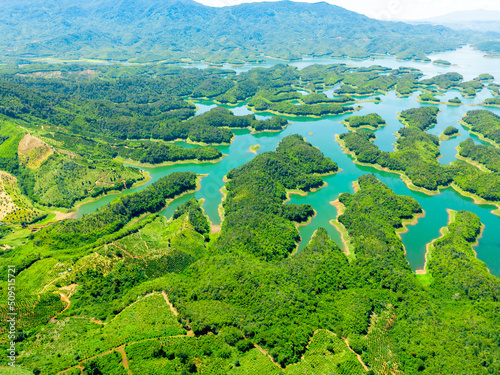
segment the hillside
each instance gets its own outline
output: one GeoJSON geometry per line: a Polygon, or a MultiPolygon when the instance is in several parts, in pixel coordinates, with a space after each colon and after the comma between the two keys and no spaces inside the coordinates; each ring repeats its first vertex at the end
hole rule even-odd
{"type": "Polygon", "coordinates": [[[454,48],[468,41],[467,36],[441,26],[419,25],[413,26],[400,22],[379,21],[324,2],[312,4],[286,1],[243,4],[229,7],[213,8],[188,0],[170,0],[159,2],[148,0],[131,1],[87,0],[76,3],[66,0],[55,2],[36,0],[24,0],[14,2],[0,1],[0,31],[4,37],[0,43],[0,51],[3,58],[36,58],[45,57],[69,59],[84,58],[138,62],[157,61],[179,62],[183,59],[202,60],[213,63],[238,63],[262,60],[263,56],[286,59],[297,59],[304,55],[366,57],[375,54],[401,54],[408,58],[421,56],[434,51],[441,51],[454,48]]]}

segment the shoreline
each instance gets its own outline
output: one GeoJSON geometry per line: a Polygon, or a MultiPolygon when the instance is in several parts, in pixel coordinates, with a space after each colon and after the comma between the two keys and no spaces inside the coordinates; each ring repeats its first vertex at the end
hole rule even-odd
{"type": "Polygon", "coordinates": [[[156,168],[160,167],[176,165],[181,164],[198,164],[213,163],[217,163],[223,160],[223,158],[228,156],[227,154],[223,154],[220,158],[208,160],[201,161],[197,159],[190,159],[175,161],[167,161],[162,163],[156,164],[145,163],[141,163],[132,159],[124,159],[120,157],[115,158],[115,160],[124,164],[145,168],[156,168]]]}
{"type": "MultiPolygon", "coordinates": [[[[165,209],[170,206],[171,203],[176,200],[188,194],[194,193],[200,190],[201,188],[201,179],[208,176],[208,174],[197,174],[196,183],[195,189],[186,191],[177,196],[176,197],[165,200],[166,204],[165,205],[161,210],[157,212],[158,214],[165,209]]],[[[167,220],[169,219],[168,217],[167,220]]]]}
{"type": "Polygon", "coordinates": [[[152,178],[148,170],[141,173],[146,177],[142,180],[136,181],[130,188],[126,188],[122,190],[112,190],[104,194],[94,197],[89,197],[84,199],[80,201],[76,205],[69,209],[65,209],[61,207],[65,211],[57,210],[48,210],[48,206],[43,209],[50,213],[53,213],[57,216],[55,217],[56,221],[75,218],[78,211],[83,205],[97,201],[107,196],[115,195],[119,195],[127,190],[138,187],[144,185],[149,182],[152,178]],[[57,220],[56,218],[61,218],[57,220]]]}
{"type": "Polygon", "coordinates": [[[280,116],[291,117],[296,117],[301,118],[305,117],[309,118],[320,119],[326,116],[341,116],[347,113],[353,113],[361,109],[363,107],[359,106],[357,107],[352,110],[345,111],[341,113],[335,113],[337,114],[332,113],[320,115],[298,115],[279,112],[271,110],[256,110],[255,107],[249,106],[247,106],[252,112],[257,113],[268,113],[280,116]]]}
{"type": "Polygon", "coordinates": [[[306,221],[301,223],[297,222],[294,222],[298,230],[300,227],[304,227],[310,224],[312,221],[317,215],[317,211],[313,209],[314,213],[313,215],[309,217],[306,221]]]}
{"type": "Polygon", "coordinates": [[[256,155],[258,154],[258,150],[262,147],[261,146],[257,144],[257,145],[250,146],[248,150],[248,152],[252,153],[256,155]]]}
{"type": "Polygon", "coordinates": [[[423,210],[419,213],[415,213],[413,214],[411,219],[401,219],[402,221],[402,227],[400,228],[395,228],[395,232],[401,241],[402,246],[404,250],[405,258],[410,266],[409,262],[406,258],[407,252],[406,248],[402,241],[402,237],[401,234],[406,233],[409,231],[409,226],[418,224],[418,221],[426,216],[426,212],[422,209],[423,210]]]}
{"type": "Polygon", "coordinates": [[[337,210],[337,218],[329,220],[329,224],[333,226],[337,229],[340,234],[342,243],[344,247],[344,253],[348,259],[355,259],[355,255],[353,246],[350,241],[350,237],[346,228],[338,219],[345,211],[345,206],[337,199],[328,203],[332,204],[337,210]]]}
{"type": "Polygon", "coordinates": [[[461,195],[469,198],[473,199],[474,203],[478,205],[489,205],[498,207],[490,212],[500,217],[500,202],[488,201],[472,193],[467,192],[458,187],[454,181],[449,186],[438,186],[437,190],[435,191],[430,190],[413,185],[411,181],[407,175],[402,172],[393,171],[383,167],[377,164],[370,164],[366,163],[358,162],[354,152],[349,151],[342,140],[337,139],[338,135],[335,136],[339,144],[345,153],[349,155],[354,158],[354,163],[362,166],[371,167],[380,171],[391,173],[398,174],[407,187],[411,190],[423,193],[432,196],[441,194],[441,190],[445,189],[452,188],[461,195]]]}
{"type": "Polygon", "coordinates": [[[443,131],[439,136],[439,141],[446,141],[458,137],[463,135],[461,133],[457,133],[453,134],[450,136],[443,134],[443,131]]]}
{"type": "Polygon", "coordinates": [[[348,121],[346,121],[344,120],[339,122],[344,125],[350,132],[354,132],[358,129],[360,129],[362,128],[374,131],[379,130],[388,125],[389,124],[385,123],[382,125],[378,127],[374,127],[370,125],[364,125],[354,128],[350,126],[348,121]]]}
{"type": "Polygon", "coordinates": [[[460,155],[460,149],[461,149],[459,145],[458,145],[454,148],[457,150],[457,154],[455,156],[457,160],[460,160],[472,165],[484,172],[490,173],[494,173],[494,172],[486,168],[484,165],[469,158],[464,157],[460,155]]]}
{"type": "Polygon", "coordinates": [[[222,180],[223,180],[224,184],[219,190],[219,191],[222,195],[222,197],[221,201],[218,206],[218,212],[221,223],[221,225],[224,220],[224,213],[223,203],[225,200],[227,196],[227,192],[228,193],[226,188],[225,185],[228,181],[228,180],[225,175],[222,180]]]}
{"type": "Polygon", "coordinates": [[[500,144],[498,144],[494,141],[485,137],[483,134],[477,132],[472,130],[472,126],[464,121],[463,118],[460,121],[459,119],[459,123],[468,129],[469,133],[475,135],[480,139],[484,141],[489,143],[495,147],[500,148],[500,144]]]}
{"type": "MultiPolygon", "coordinates": [[[[294,194],[302,196],[306,196],[310,193],[313,193],[323,188],[324,187],[328,186],[327,182],[323,180],[323,184],[317,188],[314,188],[308,191],[305,191],[297,189],[290,190],[286,190],[286,194],[287,198],[283,203],[283,204],[291,200],[291,195],[294,194]]],[[[315,173],[315,175],[321,176],[321,177],[333,175],[342,171],[343,170],[339,168],[339,169],[333,172],[324,173],[324,174],[315,173]]]]}
{"type": "Polygon", "coordinates": [[[492,210],[491,212],[495,215],[500,216],[500,202],[491,202],[484,199],[474,194],[464,191],[453,182],[450,187],[451,187],[456,191],[463,196],[473,199],[474,203],[478,205],[485,205],[496,206],[497,208],[492,210]]]}
{"type": "Polygon", "coordinates": [[[340,139],[337,133],[336,139],[345,154],[350,155],[354,160],[353,162],[358,165],[367,167],[371,167],[380,171],[391,173],[399,175],[402,180],[410,190],[417,191],[431,196],[440,194],[440,189],[447,188],[451,186],[446,186],[438,187],[437,191],[430,190],[420,187],[413,185],[410,179],[404,172],[394,171],[389,169],[385,167],[382,167],[378,164],[371,164],[367,163],[359,162],[354,152],[349,150],[345,145],[345,143],[340,139]]]}
{"type": "MultiPolygon", "coordinates": [[[[455,221],[456,214],[458,211],[450,209],[446,209],[448,216],[448,221],[446,225],[440,228],[440,236],[434,239],[426,245],[425,260],[423,268],[415,269],[415,275],[429,275],[428,271],[427,266],[429,260],[431,256],[431,252],[433,248],[435,242],[447,235],[449,233],[448,226],[455,221]]],[[[479,241],[482,237],[486,226],[481,222],[481,230],[474,243],[471,243],[470,245],[476,259],[478,259],[477,253],[474,248],[479,245],[479,241]]],[[[487,268],[490,273],[489,267],[487,268]]]]}
{"type": "MultiPolygon", "coordinates": [[[[308,220],[302,223],[295,222],[291,222],[294,223],[298,231],[300,227],[301,227],[309,225],[312,221],[317,215],[317,211],[313,209],[314,211],[314,215],[308,218],[308,220]]],[[[300,245],[301,244],[303,240],[302,236],[299,237],[301,238],[300,240],[297,244],[295,250],[289,255],[290,257],[295,255],[298,253],[300,245]]],[[[311,239],[312,239],[317,230],[318,229],[316,229],[311,236],[309,243],[311,239]]]]}

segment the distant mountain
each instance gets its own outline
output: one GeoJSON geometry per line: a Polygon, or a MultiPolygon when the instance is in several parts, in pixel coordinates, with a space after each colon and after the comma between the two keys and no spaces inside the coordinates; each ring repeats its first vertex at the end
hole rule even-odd
{"type": "Polygon", "coordinates": [[[457,30],[473,30],[483,32],[500,32],[500,11],[480,10],[474,10],[470,11],[460,11],[454,12],[444,15],[421,20],[412,23],[439,25],[442,25],[457,30]]]}
{"type": "Polygon", "coordinates": [[[450,13],[445,15],[424,19],[423,21],[435,23],[452,23],[465,22],[476,21],[480,22],[487,21],[500,21],[500,11],[483,10],[479,9],[480,10],[462,11],[458,11],[450,13]]]}
{"type": "Polygon", "coordinates": [[[45,57],[70,59],[87,58],[141,62],[164,60],[174,62],[182,59],[203,60],[211,63],[257,61],[264,56],[286,59],[296,59],[304,55],[366,57],[375,54],[397,55],[402,58],[425,58],[425,54],[455,48],[467,41],[469,35],[440,26],[422,25],[410,25],[400,22],[388,22],[373,19],[324,2],[311,4],[287,1],[255,3],[248,3],[229,7],[213,8],[188,0],[15,0],[0,0],[0,55],[4,58],[34,58],[45,57]]]}

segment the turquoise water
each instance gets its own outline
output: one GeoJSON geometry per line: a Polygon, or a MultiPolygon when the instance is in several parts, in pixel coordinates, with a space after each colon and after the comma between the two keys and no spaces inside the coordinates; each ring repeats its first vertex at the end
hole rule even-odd
{"type": "MultiPolygon", "coordinates": [[[[319,227],[325,227],[333,240],[341,244],[340,233],[328,222],[336,217],[338,211],[330,204],[341,192],[353,192],[352,182],[365,173],[373,173],[398,194],[410,195],[419,201],[425,211],[425,217],[419,219],[416,225],[408,226],[409,231],[401,235],[407,254],[407,259],[413,269],[423,268],[426,244],[439,236],[439,229],[447,224],[448,216],[446,209],[467,210],[477,213],[485,227],[483,235],[475,249],[479,258],[486,263],[492,273],[500,276],[500,217],[492,214],[493,206],[474,204],[472,200],[462,196],[450,188],[441,191],[439,195],[431,196],[408,189],[398,175],[356,165],[348,155],[344,154],[335,139],[335,135],[347,132],[345,126],[340,123],[348,114],[317,119],[294,117],[288,118],[291,123],[286,129],[280,132],[252,134],[246,130],[236,130],[236,137],[230,146],[217,146],[226,156],[219,163],[185,164],[152,168],[141,168],[150,172],[152,179],[145,185],[125,191],[126,193],[138,191],[167,174],[178,171],[190,171],[209,175],[201,179],[201,190],[174,200],[161,214],[170,217],[178,206],[193,197],[205,199],[203,207],[213,224],[221,224],[217,209],[222,199],[223,178],[230,169],[238,167],[250,161],[256,155],[249,152],[249,146],[257,144],[262,145],[258,153],[274,150],[282,138],[291,134],[300,134],[339,165],[341,172],[324,178],[328,185],[306,196],[292,195],[291,203],[310,203],[318,213],[310,224],[299,228],[302,239],[300,249],[306,245],[314,231],[319,227]]],[[[500,66],[494,60],[485,58],[467,46],[459,50],[433,56],[431,58],[443,58],[459,66],[443,67],[430,64],[409,62],[397,62],[388,58],[366,61],[337,60],[352,65],[367,65],[378,64],[391,67],[413,66],[422,70],[428,75],[439,74],[448,71],[459,71],[467,80],[483,73],[489,73],[500,77],[500,66]]],[[[458,122],[468,110],[482,108],[476,105],[492,95],[486,88],[475,99],[463,99],[459,92],[451,91],[440,97],[443,102],[458,95],[466,105],[460,106],[439,105],[438,124],[427,131],[438,136],[448,126],[452,125],[460,129],[461,136],[442,142],[440,163],[448,164],[455,159],[457,144],[470,137],[477,143],[484,143],[470,134],[458,122]]],[[[386,120],[387,126],[377,130],[375,144],[384,151],[393,151],[396,132],[403,126],[396,118],[402,110],[422,105],[417,102],[418,93],[408,98],[397,98],[393,91],[383,97],[381,103],[362,103],[363,108],[355,114],[360,115],[376,112],[386,120]]],[[[84,205],[77,211],[77,216],[94,211],[119,196],[112,195],[84,205]]],[[[198,115],[217,106],[209,101],[196,101],[198,115]]],[[[312,59],[294,63],[299,69],[312,63],[332,63],[332,59],[312,59]]],[[[235,107],[226,106],[239,116],[251,113],[243,103],[235,107]]],[[[500,115],[500,109],[487,107],[494,112],[500,115]]],[[[272,115],[258,114],[261,120],[272,115]]],[[[181,141],[176,144],[192,147],[181,141]]],[[[331,97],[332,89],[326,93],[331,97]]]]}

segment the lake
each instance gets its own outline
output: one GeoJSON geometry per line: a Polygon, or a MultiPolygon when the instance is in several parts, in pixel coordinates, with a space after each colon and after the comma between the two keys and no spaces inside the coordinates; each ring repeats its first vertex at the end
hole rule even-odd
{"type": "MultiPolygon", "coordinates": [[[[219,163],[183,164],[152,168],[142,168],[151,174],[151,180],[145,185],[127,190],[123,194],[140,190],[167,174],[178,171],[191,171],[208,176],[202,178],[200,190],[173,201],[161,214],[170,217],[178,206],[193,197],[206,199],[203,206],[213,225],[221,224],[217,209],[223,197],[219,190],[224,186],[223,178],[230,169],[241,166],[256,156],[248,150],[250,146],[257,144],[261,146],[258,153],[274,150],[282,138],[291,134],[300,134],[340,166],[342,172],[323,178],[328,185],[306,196],[292,195],[291,202],[297,204],[310,203],[317,213],[310,224],[299,228],[302,239],[299,249],[306,245],[314,231],[319,227],[326,228],[331,238],[341,246],[340,233],[328,222],[337,216],[337,209],[329,204],[343,192],[353,192],[352,183],[362,174],[372,173],[397,193],[414,197],[425,211],[425,216],[414,225],[408,227],[408,232],[401,234],[410,265],[414,270],[423,268],[426,243],[440,236],[439,229],[447,224],[448,218],[447,209],[472,211],[479,216],[485,228],[476,250],[478,258],[486,263],[492,273],[500,277],[500,217],[491,213],[494,206],[473,204],[473,200],[462,196],[450,188],[442,190],[440,194],[432,196],[410,190],[397,174],[382,172],[374,168],[360,166],[354,163],[351,157],[343,153],[334,136],[349,131],[340,122],[351,114],[339,116],[326,116],[320,119],[289,117],[290,124],[284,131],[253,134],[246,130],[236,130],[236,137],[230,146],[217,146],[226,156],[219,163]]],[[[393,68],[408,66],[418,68],[427,76],[457,71],[468,81],[482,73],[489,73],[500,79],[500,64],[494,59],[485,58],[482,54],[467,46],[458,50],[431,55],[431,59],[442,59],[450,61],[454,66],[444,67],[429,63],[398,61],[389,57],[370,60],[358,61],[343,59],[304,59],[290,64],[300,69],[312,64],[344,63],[355,66],[368,66],[376,64],[393,68]]],[[[471,104],[478,104],[493,95],[485,89],[472,99],[463,99],[458,91],[451,91],[440,97],[441,101],[458,96],[465,105],[457,106],[439,105],[438,124],[427,132],[438,136],[449,125],[457,127],[462,135],[453,139],[441,142],[439,163],[447,164],[456,159],[456,145],[470,137],[478,144],[483,142],[469,133],[458,122],[468,110],[483,108],[471,104]]],[[[355,114],[360,115],[376,112],[387,122],[387,126],[375,131],[377,138],[374,143],[383,151],[394,151],[395,133],[403,126],[396,118],[402,110],[425,105],[417,102],[418,93],[406,98],[398,98],[393,91],[385,95],[376,95],[382,98],[382,103],[360,103],[364,107],[355,114]]],[[[93,211],[115,199],[119,195],[109,195],[81,206],[77,213],[78,217],[93,211]]],[[[206,112],[217,105],[209,101],[197,101],[198,114],[206,112]]],[[[235,107],[225,106],[238,115],[252,113],[243,103],[235,107]]],[[[271,66],[274,62],[268,60],[265,64],[244,66],[234,70],[241,72],[256,66],[271,66]]],[[[258,119],[269,118],[272,114],[257,114],[258,119]]],[[[487,109],[500,115],[500,109],[487,107],[487,109]]],[[[181,142],[176,142],[186,147],[197,147],[181,142]]],[[[331,97],[332,89],[326,93],[331,97]]]]}

